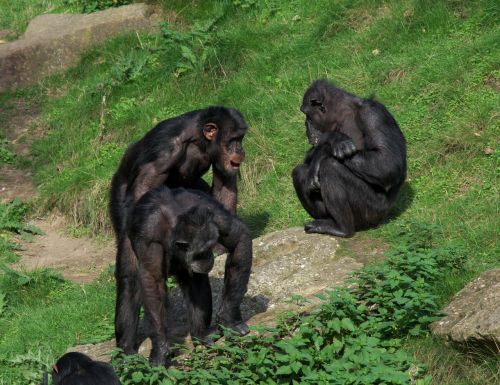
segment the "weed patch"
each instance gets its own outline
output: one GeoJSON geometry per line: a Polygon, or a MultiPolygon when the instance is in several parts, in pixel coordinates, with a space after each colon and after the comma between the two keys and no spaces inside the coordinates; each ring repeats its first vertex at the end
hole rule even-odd
{"type": "Polygon", "coordinates": [[[430,382],[423,368],[414,364],[412,357],[402,349],[402,342],[409,336],[420,336],[428,334],[427,325],[438,318],[437,296],[432,283],[463,268],[464,260],[462,250],[448,247],[437,247],[427,237],[434,227],[420,226],[422,239],[417,239],[416,232],[402,234],[402,240],[399,246],[391,251],[384,262],[374,267],[366,267],[354,274],[351,289],[335,289],[320,298],[325,302],[310,314],[286,313],[276,327],[255,328],[252,335],[240,338],[226,330],[224,342],[208,347],[198,347],[193,351],[172,360],[176,366],[169,369],[150,367],[144,357],[115,355],[114,362],[124,384],[140,383],[161,384],[195,383],[218,384],[365,384],[426,384],[430,382]]]}
{"type": "Polygon", "coordinates": [[[41,234],[40,230],[34,226],[23,223],[24,218],[27,213],[29,208],[27,204],[17,199],[9,203],[0,203],[0,265],[5,262],[10,263],[17,261],[18,257],[14,252],[18,247],[17,243],[14,240],[13,235],[16,234],[26,240],[30,240],[33,234],[41,234]]]}

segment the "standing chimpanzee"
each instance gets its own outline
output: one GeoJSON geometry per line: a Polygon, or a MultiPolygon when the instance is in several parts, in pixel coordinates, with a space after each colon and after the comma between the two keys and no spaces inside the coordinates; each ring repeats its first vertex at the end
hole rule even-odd
{"type": "Polygon", "coordinates": [[[293,171],[293,181],[296,192],[303,206],[315,220],[305,225],[305,231],[309,233],[321,233],[350,238],[357,230],[375,226],[383,220],[394,203],[406,176],[406,146],[405,139],[398,125],[390,113],[382,104],[370,99],[363,99],[338,88],[324,80],[317,80],[309,87],[304,96],[301,110],[306,116],[306,135],[313,146],[306,156],[303,164],[298,165],[293,171]]]}
{"type": "Polygon", "coordinates": [[[231,212],[236,213],[237,193],[237,174],[245,155],[242,145],[242,141],[247,130],[247,124],[239,111],[223,107],[210,107],[205,109],[193,111],[159,123],[141,139],[128,147],[111,182],[110,205],[110,213],[117,240],[116,278],[117,282],[117,299],[115,313],[115,330],[117,345],[128,354],[137,352],[138,346],[132,338],[136,331],[130,329],[136,316],[135,312],[139,294],[136,278],[137,272],[137,261],[126,233],[127,221],[136,201],[149,190],[161,185],[172,187],[185,187],[211,191],[212,196],[231,212]],[[208,170],[213,165],[213,181],[211,189],[201,178],[208,170]]]}
{"type": "Polygon", "coordinates": [[[174,275],[183,291],[187,306],[191,336],[205,342],[210,342],[209,338],[212,313],[212,296],[208,273],[212,269],[214,262],[212,248],[218,242],[229,250],[225,267],[224,288],[222,303],[217,315],[217,323],[233,329],[241,335],[248,334],[249,328],[242,320],[240,305],[246,291],[252,263],[252,242],[249,230],[237,217],[208,195],[198,190],[172,189],[162,186],[147,192],[136,204],[131,214],[128,231],[129,238],[138,261],[138,280],[140,284],[141,298],[134,297],[133,310],[133,318],[129,318],[129,329],[125,331],[127,339],[134,340],[139,338],[136,334],[138,327],[140,303],[144,304],[145,314],[151,326],[152,349],[150,359],[153,364],[165,364],[168,347],[166,336],[166,312],[167,296],[165,281],[168,275],[174,275]]]}
{"type": "Polygon", "coordinates": [[[121,384],[111,365],[103,362],[94,361],[84,354],[77,352],[71,352],[63,355],[56,363],[53,367],[52,374],[52,379],[53,385],[121,385],[121,384]]]}

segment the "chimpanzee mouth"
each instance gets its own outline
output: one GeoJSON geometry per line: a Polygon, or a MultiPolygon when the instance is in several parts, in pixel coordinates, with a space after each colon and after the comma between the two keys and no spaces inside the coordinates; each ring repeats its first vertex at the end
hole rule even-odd
{"type": "Polygon", "coordinates": [[[232,167],[238,169],[240,168],[240,163],[234,162],[235,161],[230,161],[231,168],[232,167]]]}

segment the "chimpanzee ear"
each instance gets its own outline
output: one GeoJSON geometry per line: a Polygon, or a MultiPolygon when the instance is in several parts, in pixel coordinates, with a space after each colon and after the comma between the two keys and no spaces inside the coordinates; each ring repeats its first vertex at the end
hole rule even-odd
{"type": "Polygon", "coordinates": [[[217,133],[218,129],[217,125],[214,123],[206,123],[203,129],[203,133],[206,139],[210,141],[212,141],[215,137],[217,133]]]}
{"type": "Polygon", "coordinates": [[[310,102],[311,107],[312,107],[319,109],[321,112],[325,112],[326,110],[323,104],[322,100],[318,99],[311,99],[310,102]]]}

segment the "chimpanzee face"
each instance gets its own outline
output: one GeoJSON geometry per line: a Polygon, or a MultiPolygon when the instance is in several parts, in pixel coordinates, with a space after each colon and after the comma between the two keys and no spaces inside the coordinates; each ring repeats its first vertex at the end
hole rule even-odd
{"type": "Polygon", "coordinates": [[[313,145],[317,144],[321,133],[326,131],[328,123],[327,120],[326,109],[318,94],[317,90],[313,89],[314,90],[308,90],[304,96],[302,105],[300,109],[305,115],[305,121],[306,133],[309,143],[313,145]]]}
{"type": "Polygon", "coordinates": [[[212,249],[217,242],[219,235],[217,226],[213,223],[211,214],[205,209],[196,208],[181,216],[180,216],[173,233],[173,256],[177,263],[180,263],[190,274],[194,273],[207,273],[213,268],[214,260],[212,249]]]}
{"type": "Polygon", "coordinates": [[[240,130],[239,131],[231,132],[226,135],[228,137],[222,137],[219,146],[219,157],[218,161],[219,169],[222,168],[226,175],[235,175],[239,171],[241,163],[244,161],[245,153],[242,142],[245,132],[246,131],[240,130]]]}
{"type": "Polygon", "coordinates": [[[226,175],[232,176],[237,174],[245,157],[245,153],[242,142],[247,130],[247,125],[243,117],[238,111],[229,109],[229,115],[220,116],[217,122],[211,122],[204,125],[204,136],[210,142],[209,149],[211,160],[219,172],[221,172],[226,175]]]}
{"type": "Polygon", "coordinates": [[[304,95],[302,104],[300,109],[305,115],[306,134],[311,145],[316,145],[322,133],[336,130],[338,125],[337,118],[337,107],[334,99],[327,90],[328,84],[321,81],[316,81],[308,88],[304,95]]]}

